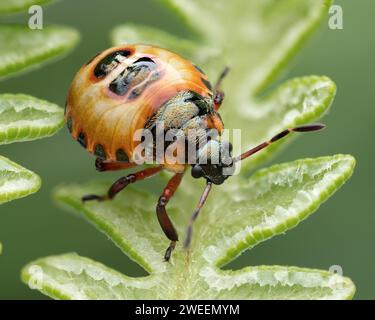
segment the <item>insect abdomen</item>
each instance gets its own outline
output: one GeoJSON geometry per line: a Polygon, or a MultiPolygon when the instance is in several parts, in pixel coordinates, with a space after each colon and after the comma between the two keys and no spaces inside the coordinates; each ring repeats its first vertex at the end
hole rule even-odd
{"type": "MultiPolygon", "coordinates": [[[[131,161],[134,149],[140,143],[134,140],[134,133],[138,130],[142,130],[166,103],[179,95],[189,91],[207,99],[212,98],[212,93],[209,88],[207,77],[198,70],[188,61],[169,51],[149,46],[133,46],[129,45],[109,49],[95,57],[79,71],[73,82],[67,99],[66,118],[68,128],[76,140],[91,153],[100,158],[112,161],[131,161]]],[[[181,126],[197,112],[196,108],[191,103],[186,108],[176,103],[165,115],[165,120],[169,126],[181,126]]],[[[198,105],[198,113],[202,112],[198,105]]]]}

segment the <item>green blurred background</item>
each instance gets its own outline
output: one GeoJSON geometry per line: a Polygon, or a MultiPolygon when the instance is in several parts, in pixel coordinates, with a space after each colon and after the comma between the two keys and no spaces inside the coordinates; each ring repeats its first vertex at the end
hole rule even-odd
{"type": "MultiPolygon", "coordinates": [[[[336,0],[344,8],[344,30],[329,30],[327,19],[289,66],[288,72],[283,75],[279,82],[291,77],[314,74],[330,76],[338,85],[338,93],[331,112],[323,119],[329,128],[318,136],[306,135],[292,143],[284,152],[273,159],[272,163],[288,161],[300,158],[343,153],[353,154],[357,159],[357,167],[353,178],[311,217],[285,235],[276,237],[245,253],[230,266],[236,268],[248,265],[275,264],[327,269],[332,265],[340,265],[345,275],[350,277],[357,286],[356,299],[370,299],[375,297],[375,253],[373,249],[375,242],[375,217],[372,197],[375,193],[375,171],[372,167],[375,163],[374,137],[375,105],[374,100],[375,58],[375,2],[371,0],[336,0]]],[[[0,206],[0,238],[5,249],[0,257],[0,299],[40,299],[45,297],[22,284],[19,278],[20,270],[27,262],[43,256],[73,251],[97,260],[131,276],[145,275],[144,271],[126,257],[104,236],[85,221],[55,206],[51,199],[51,191],[54,186],[66,182],[103,178],[103,174],[97,173],[93,165],[94,159],[83,151],[81,147],[71,139],[66,130],[62,130],[58,135],[48,139],[26,143],[1,146],[1,154],[40,174],[44,184],[38,194],[0,206]]],[[[123,0],[65,0],[44,8],[45,24],[54,23],[70,25],[79,29],[82,35],[82,40],[78,48],[66,58],[41,69],[0,83],[0,92],[25,93],[49,100],[63,106],[70,81],[79,67],[96,53],[110,46],[109,31],[116,25],[126,22],[142,23],[172,31],[182,36],[189,34],[180,21],[172,14],[152,0],[127,1],[123,0]]],[[[29,16],[25,13],[3,19],[2,22],[14,21],[26,24],[29,16]]],[[[118,174],[105,174],[105,179],[118,176],[118,174]]]]}

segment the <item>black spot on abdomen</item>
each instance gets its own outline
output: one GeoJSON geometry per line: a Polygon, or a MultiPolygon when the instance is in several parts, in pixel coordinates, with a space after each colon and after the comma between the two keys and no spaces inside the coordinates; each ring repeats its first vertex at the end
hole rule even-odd
{"type": "Polygon", "coordinates": [[[70,115],[67,120],[67,127],[70,133],[72,133],[72,129],[73,125],[72,117],[70,115]]]}
{"type": "Polygon", "coordinates": [[[66,98],[64,108],[64,115],[66,115],[68,105],[68,101],[66,98]]]}
{"type": "Polygon", "coordinates": [[[207,80],[203,78],[201,78],[201,80],[206,87],[209,91],[213,91],[211,90],[213,89],[211,83],[207,80]]]}
{"type": "Polygon", "coordinates": [[[102,78],[104,77],[114,69],[115,69],[120,62],[117,57],[119,56],[127,58],[128,57],[133,53],[129,50],[124,49],[126,50],[119,50],[111,53],[101,60],[97,65],[94,70],[94,75],[98,78],[102,78]]]}
{"type": "Polygon", "coordinates": [[[151,58],[143,57],[136,61],[119,75],[116,79],[112,81],[109,87],[110,91],[120,96],[124,96],[131,90],[129,95],[129,99],[134,99],[141,95],[143,91],[147,88],[149,84],[159,79],[160,75],[156,70],[157,66],[155,62],[151,58]]]}
{"type": "Polygon", "coordinates": [[[120,162],[129,162],[129,158],[128,156],[123,149],[118,149],[116,152],[116,160],[120,162]]]}
{"type": "Polygon", "coordinates": [[[198,66],[194,64],[193,63],[194,68],[204,75],[206,75],[206,73],[198,66]]]}
{"type": "Polygon", "coordinates": [[[77,142],[83,147],[85,148],[87,147],[87,143],[85,134],[82,132],[80,132],[77,138],[77,142]]]}
{"type": "Polygon", "coordinates": [[[103,146],[104,145],[98,144],[96,144],[94,151],[95,156],[96,156],[102,160],[105,160],[106,159],[106,155],[105,150],[103,146]]]}

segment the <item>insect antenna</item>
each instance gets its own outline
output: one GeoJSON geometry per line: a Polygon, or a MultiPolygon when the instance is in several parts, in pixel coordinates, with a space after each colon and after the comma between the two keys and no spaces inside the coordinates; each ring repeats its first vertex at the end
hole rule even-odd
{"type": "Polygon", "coordinates": [[[191,217],[187,231],[186,237],[184,243],[184,248],[187,249],[189,248],[191,242],[192,234],[193,223],[197,218],[201,209],[205,203],[207,199],[212,187],[212,183],[211,181],[207,181],[207,183],[198,204],[191,217]]]}
{"type": "Polygon", "coordinates": [[[234,163],[242,160],[249,157],[254,154],[264,149],[273,143],[283,138],[292,132],[308,132],[317,131],[325,128],[325,124],[321,124],[317,124],[305,125],[287,129],[277,134],[269,140],[260,144],[257,146],[245,152],[238,156],[233,158],[234,163]]]}
{"type": "Polygon", "coordinates": [[[217,111],[218,111],[223,102],[225,95],[221,87],[223,79],[226,77],[230,70],[229,67],[225,67],[219,76],[219,77],[214,87],[214,110],[217,111]]]}
{"type": "Polygon", "coordinates": [[[226,66],[222,71],[217,80],[214,87],[216,92],[220,90],[223,79],[227,76],[230,70],[230,68],[226,66]]]}

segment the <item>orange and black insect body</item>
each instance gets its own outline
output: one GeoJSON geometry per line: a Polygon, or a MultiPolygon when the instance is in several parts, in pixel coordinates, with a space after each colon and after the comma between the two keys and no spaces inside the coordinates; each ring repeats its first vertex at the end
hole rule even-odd
{"type": "Polygon", "coordinates": [[[165,188],[156,205],[156,214],[163,231],[171,242],[165,254],[165,260],[169,260],[178,240],[178,235],[166,211],[166,206],[177,189],[187,168],[191,166],[191,173],[194,178],[205,178],[207,184],[196,209],[191,217],[184,245],[189,247],[192,231],[192,226],[207,198],[213,184],[222,184],[230,175],[224,168],[234,168],[235,163],[246,158],[259,151],[293,131],[297,132],[314,131],[324,127],[319,124],[299,127],[285,130],[274,137],[237,157],[232,157],[231,143],[219,139],[225,126],[218,112],[224,98],[221,83],[229,69],[223,71],[214,87],[201,69],[175,53],[156,47],[144,45],[124,45],[106,50],[95,57],[80,69],[73,81],[68,94],[65,114],[67,126],[73,137],[88,151],[96,156],[96,168],[99,172],[126,169],[137,166],[135,151],[140,142],[133,138],[137,130],[150,130],[154,135],[156,125],[162,122],[165,131],[177,129],[186,134],[191,128],[198,132],[199,139],[183,142],[196,145],[195,162],[155,162],[155,166],[121,178],[112,185],[105,196],[90,195],[83,197],[82,201],[112,199],[128,185],[152,176],[163,170],[172,171],[174,175],[165,188]],[[210,130],[216,130],[217,136],[208,140],[210,130]],[[207,141],[202,146],[201,141],[207,141]]]}

